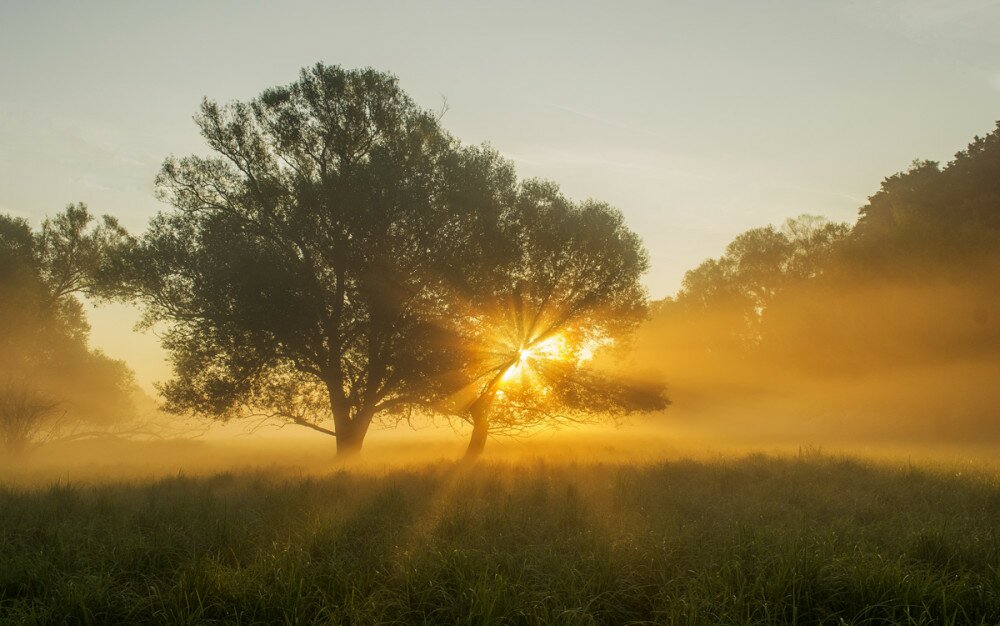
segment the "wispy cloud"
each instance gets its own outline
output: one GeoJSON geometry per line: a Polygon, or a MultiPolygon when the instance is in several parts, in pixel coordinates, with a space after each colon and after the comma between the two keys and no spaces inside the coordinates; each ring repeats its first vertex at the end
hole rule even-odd
{"type": "Polygon", "coordinates": [[[711,177],[688,168],[679,167],[674,159],[669,159],[662,155],[635,152],[631,153],[617,152],[606,150],[598,152],[583,150],[570,150],[537,146],[515,153],[504,153],[507,157],[516,162],[541,168],[550,167],[591,167],[635,174],[654,178],[679,177],[700,180],[711,180],[711,177]],[[668,160],[675,163],[668,164],[668,160]]]}
{"type": "Polygon", "coordinates": [[[865,202],[864,198],[840,191],[792,184],[786,181],[780,173],[765,168],[761,169],[747,163],[731,163],[648,150],[599,150],[580,148],[570,150],[539,145],[530,147],[522,151],[504,153],[507,158],[543,171],[557,171],[564,168],[618,172],[636,178],[665,182],[684,180],[696,184],[726,185],[735,188],[751,188],[767,191],[783,191],[805,196],[819,196],[848,201],[859,205],[865,202]]]}
{"type": "Polygon", "coordinates": [[[30,221],[34,220],[35,216],[28,212],[20,210],[1,201],[0,202],[0,214],[5,214],[12,215],[13,217],[26,219],[30,221]]]}
{"type": "Polygon", "coordinates": [[[625,123],[618,120],[588,112],[581,109],[550,101],[536,98],[531,98],[532,101],[543,105],[547,107],[561,111],[583,119],[595,122],[601,125],[627,131],[634,134],[666,141],[668,138],[661,134],[650,131],[646,128],[637,124],[625,123]]]}
{"type": "Polygon", "coordinates": [[[763,188],[777,191],[790,192],[807,196],[817,196],[830,198],[847,200],[860,206],[868,202],[865,198],[839,191],[817,188],[812,188],[789,184],[765,184],[763,188]]]}
{"type": "Polygon", "coordinates": [[[142,139],[131,136],[122,130],[96,120],[55,115],[25,107],[14,107],[0,102],[0,160],[9,170],[17,166],[23,169],[29,164],[41,169],[48,168],[64,181],[72,181],[85,188],[106,191],[147,187],[158,166],[158,160],[142,139]]]}
{"type": "Polygon", "coordinates": [[[845,11],[854,19],[870,26],[899,32],[911,36],[920,36],[933,33],[947,32],[953,36],[961,37],[972,34],[964,31],[966,26],[980,27],[984,17],[989,16],[993,21],[1000,16],[1000,0],[886,0],[875,2],[868,0],[853,0],[842,5],[845,11]]]}

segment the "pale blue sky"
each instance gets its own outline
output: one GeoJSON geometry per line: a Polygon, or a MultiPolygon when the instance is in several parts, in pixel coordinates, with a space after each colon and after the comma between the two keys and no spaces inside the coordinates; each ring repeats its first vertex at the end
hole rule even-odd
{"type": "MultiPolygon", "coordinates": [[[[649,247],[653,266],[646,283],[656,299],[674,292],[684,271],[720,251],[740,231],[806,212],[849,221],[882,178],[918,157],[946,160],[975,134],[989,132],[1000,113],[1000,2],[993,0],[646,2],[20,2],[5,0],[0,8],[0,209],[37,221],[79,200],[139,231],[159,206],[152,196],[152,180],[165,155],[205,151],[190,119],[203,95],[220,100],[251,98],[265,87],[294,81],[299,68],[317,61],[390,70],[421,105],[436,108],[444,96],[450,105],[444,124],[464,142],[488,141],[517,163],[521,175],[553,178],[574,198],[598,197],[619,207],[649,247]]],[[[132,335],[129,311],[116,307],[93,312],[94,343],[133,364],[144,384],[164,375],[154,337],[132,335]]]]}

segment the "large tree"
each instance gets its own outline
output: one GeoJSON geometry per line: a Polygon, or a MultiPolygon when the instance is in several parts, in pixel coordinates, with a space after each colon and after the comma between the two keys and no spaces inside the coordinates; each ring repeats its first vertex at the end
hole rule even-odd
{"type": "Polygon", "coordinates": [[[169,410],[227,418],[254,416],[302,425],[336,437],[338,453],[357,453],[371,424],[429,403],[451,379],[443,374],[452,367],[442,325],[434,321],[446,307],[444,283],[457,275],[466,246],[501,250],[482,242],[492,236],[501,202],[489,177],[506,175],[488,150],[463,149],[439,127],[438,116],[415,105],[391,76],[371,70],[350,71],[322,64],[303,70],[296,83],[267,90],[256,99],[222,106],[205,100],[196,121],[214,156],[167,159],[157,180],[158,194],[175,208],[154,218],[146,234],[119,258],[116,269],[122,296],[145,302],[147,323],[167,322],[163,341],[173,360],[174,378],[162,387],[169,410]]]}
{"type": "Polygon", "coordinates": [[[0,214],[0,443],[8,452],[21,452],[30,446],[55,437],[78,436],[96,427],[104,429],[132,418],[132,398],[135,388],[130,370],[123,364],[87,347],[89,329],[77,294],[92,294],[101,291],[100,270],[124,232],[111,217],[96,221],[83,204],[69,206],[63,213],[43,222],[41,229],[34,232],[24,220],[0,214]]]}

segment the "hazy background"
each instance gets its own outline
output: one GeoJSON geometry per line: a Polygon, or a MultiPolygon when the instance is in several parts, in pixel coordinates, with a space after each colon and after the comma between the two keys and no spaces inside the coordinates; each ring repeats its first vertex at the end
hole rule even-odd
{"type": "MultiPolygon", "coordinates": [[[[299,68],[317,61],[390,70],[421,105],[436,108],[447,97],[446,127],[466,143],[488,141],[517,163],[521,175],[554,178],[572,198],[596,197],[620,207],[650,249],[653,267],[646,281],[654,299],[674,293],[684,272],[720,250],[737,232],[806,212],[848,222],[886,174],[903,169],[915,157],[944,160],[1000,117],[1000,2],[981,0],[896,0],[883,2],[588,2],[420,3],[386,2],[209,3],[7,2],[0,11],[0,209],[37,222],[73,201],[87,202],[96,213],[112,213],[137,232],[159,207],[152,195],[152,180],[165,156],[205,151],[190,119],[203,95],[219,100],[248,99],[266,87],[293,81],[299,68]]],[[[156,337],[132,333],[133,311],[108,306],[90,313],[93,345],[129,362],[145,388],[167,374],[156,337]]]]}

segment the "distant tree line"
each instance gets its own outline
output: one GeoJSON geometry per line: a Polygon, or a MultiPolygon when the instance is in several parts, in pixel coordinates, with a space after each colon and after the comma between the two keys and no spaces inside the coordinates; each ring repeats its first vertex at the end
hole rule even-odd
{"type": "MultiPolygon", "coordinates": [[[[640,360],[654,352],[679,357],[662,373],[675,382],[694,369],[709,388],[713,380],[722,396],[727,385],[748,385],[793,394],[802,377],[878,376],[953,363],[976,363],[979,372],[996,371],[1000,358],[1000,125],[986,137],[977,137],[948,164],[916,160],[907,171],[890,176],[860,210],[855,225],[833,223],[810,215],[788,220],[782,227],[756,227],[737,236],[719,258],[708,260],[686,274],[678,294],[654,304],[653,319],[644,329],[640,360]]],[[[959,380],[941,380],[930,388],[914,384],[907,393],[915,400],[936,396],[984,415],[990,412],[983,395],[972,408],[959,380]]],[[[838,396],[836,378],[828,378],[831,401],[838,396]]],[[[986,433],[981,427],[987,416],[976,421],[975,432],[986,433]]],[[[976,391],[986,393],[986,386],[978,383],[976,391]]]]}

